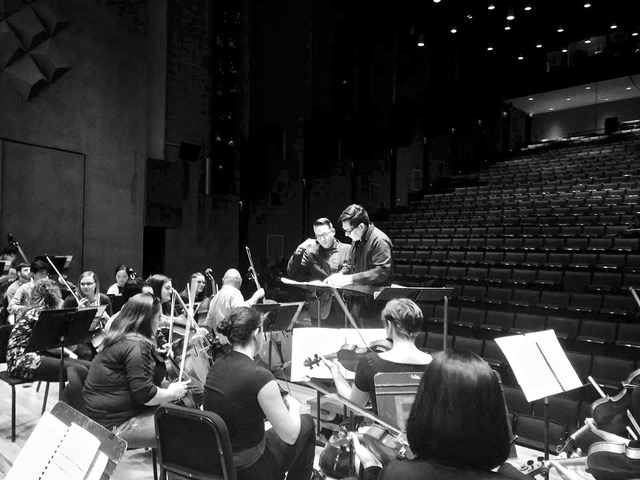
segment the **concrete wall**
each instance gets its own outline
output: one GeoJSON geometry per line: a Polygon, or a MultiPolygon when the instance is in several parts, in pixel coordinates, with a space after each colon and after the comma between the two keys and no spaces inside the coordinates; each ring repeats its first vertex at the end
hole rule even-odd
{"type": "MultiPolygon", "coordinates": [[[[69,26],[54,37],[60,54],[70,66],[70,70],[57,81],[47,87],[31,100],[26,100],[7,75],[0,74],[0,138],[48,148],[61,149],[85,155],[83,235],[83,261],[76,259],[72,274],[88,269],[96,270],[104,285],[112,283],[113,269],[118,263],[126,262],[136,268],[141,264],[146,150],[147,78],[146,72],[147,42],[146,10],[139,10],[134,23],[133,16],[114,7],[87,0],[36,0],[36,4],[43,3],[70,22],[69,26]]],[[[20,229],[13,232],[17,237],[55,236],[60,232],[52,231],[43,232],[26,217],[20,229]]],[[[36,198],[24,199],[28,202],[56,202],[46,185],[36,198]]],[[[35,251],[23,240],[23,247],[32,257],[41,252],[35,251]]],[[[20,189],[20,185],[4,185],[3,188],[20,189]]],[[[139,9],[147,8],[137,3],[139,9]]],[[[42,248],[48,249],[45,241],[42,248]]]]}

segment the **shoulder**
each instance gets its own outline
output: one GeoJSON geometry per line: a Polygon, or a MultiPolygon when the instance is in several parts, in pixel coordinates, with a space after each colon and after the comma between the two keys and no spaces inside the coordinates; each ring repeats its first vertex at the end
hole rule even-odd
{"type": "Polygon", "coordinates": [[[106,294],[108,295],[110,294],[117,295],[119,292],[118,284],[116,283],[114,283],[108,288],[106,294]]]}
{"type": "Polygon", "coordinates": [[[107,294],[101,293],[100,294],[100,304],[102,305],[111,303],[111,301],[107,294]]]}
{"type": "Polygon", "coordinates": [[[373,225],[372,226],[372,232],[371,237],[373,241],[382,242],[391,244],[391,241],[387,234],[373,225]]]}

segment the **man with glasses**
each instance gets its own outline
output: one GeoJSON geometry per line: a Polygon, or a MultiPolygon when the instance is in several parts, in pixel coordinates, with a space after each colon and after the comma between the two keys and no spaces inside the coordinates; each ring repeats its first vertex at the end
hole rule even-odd
{"type": "MultiPolygon", "coordinates": [[[[391,285],[393,278],[394,263],[392,242],[387,235],[371,223],[367,212],[363,207],[357,204],[352,204],[343,211],[339,218],[343,231],[352,241],[349,259],[340,271],[328,277],[325,282],[332,286],[341,287],[352,284],[363,285],[391,285]]],[[[382,307],[374,303],[372,298],[366,297],[353,298],[354,316],[364,324],[378,325],[379,317],[382,307]]]]}
{"type": "MultiPolygon", "coordinates": [[[[349,255],[349,245],[342,243],[335,238],[335,230],[330,220],[324,217],[314,220],[313,227],[315,238],[309,238],[298,246],[289,260],[287,268],[287,274],[294,279],[309,281],[310,280],[323,280],[329,276],[341,270],[349,255]]],[[[332,296],[326,292],[319,295],[319,303],[316,297],[310,298],[309,315],[313,318],[321,320],[323,326],[341,326],[343,322],[335,307],[332,308],[332,296]],[[320,309],[318,313],[318,302],[320,309]]]]}

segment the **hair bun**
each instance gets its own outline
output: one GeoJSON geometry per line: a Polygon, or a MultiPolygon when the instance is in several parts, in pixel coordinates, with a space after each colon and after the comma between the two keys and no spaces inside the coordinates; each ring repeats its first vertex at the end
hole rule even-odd
{"type": "Polygon", "coordinates": [[[233,329],[233,324],[228,319],[224,319],[218,323],[217,328],[216,328],[219,333],[227,337],[229,337],[230,336],[233,329]]]}

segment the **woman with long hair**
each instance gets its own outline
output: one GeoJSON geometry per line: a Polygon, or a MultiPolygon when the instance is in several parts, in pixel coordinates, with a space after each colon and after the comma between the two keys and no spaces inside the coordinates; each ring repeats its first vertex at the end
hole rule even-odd
{"type": "Polygon", "coordinates": [[[393,460],[380,471],[373,456],[356,441],[356,451],[366,469],[365,479],[390,480],[496,480],[509,478],[524,479],[530,478],[505,462],[509,455],[513,439],[503,392],[499,377],[484,360],[471,352],[448,350],[434,354],[433,360],[425,369],[407,424],[407,436],[409,444],[416,458],[412,460],[393,460]],[[491,470],[500,466],[497,472],[491,470]]]}
{"type": "MultiPolygon", "coordinates": [[[[58,381],[59,376],[60,358],[36,352],[25,352],[32,337],[34,327],[39,320],[42,311],[60,309],[62,302],[60,289],[56,282],[48,278],[37,280],[31,292],[31,297],[25,311],[18,317],[9,339],[7,347],[7,369],[11,377],[29,380],[58,381]]],[[[77,364],[88,368],[89,362],[77,359],[64,358],[65,368],[71,364],[77,364]]]]}
{"type": "Polygon", "coordinates": [[[229,339],[232,349],[227,355],[214,363],[208,375],[205,387],[204,408],[221,416],[229,430],[238,480],[269,480],[283,477],[286,471],[288,480],[308,480],[311,474],[315,448],[314,420],[308,415],[300,415],[300,403],[289,395],[283,398],[278,385],[272,373],[254,362],[254,358],[263,346],[264,338],[261,315],[249,307],[237,307],[232,310],[228,317],[218,324],[218,330],[229,339]],[[272,428],[265,433],[264,417],[271,423],[272,428]]]}
{"type": "Polygon", "coordinates": [[[115,278],[115,283],[111,285],[108,289],[106,293],[108,295],[121,296],[124,286],[129,279],[129,267],[125,264],[121,264],[116,267],[114,272],[115,278]]]}
{"type": "Polygon", "coordinates": [[[120,436],[127,441],[129,447],[156,447],[156,440],[153,413],[158,405],[180,399],[186,394],[188,382],[177,382],[170,384],[165,388],[161,386],[166,373],[165,362],[158,353],[155,336],[160,320],[160,303],[154,295],[147,293],[141,293],[133,297],[126,303],[106,335],[103,349],[92,362],[83,392],[88,416],[120,436]]]}
{"type": "Polygon", "coordinates": [[[338,364],[323,357],[323,361],[329,368],[333,378],[339,395],[360,406],[364,406],[370,398],[372,402],[373,410],[377,415],[377,405],[375,395],[374,377],[376,373],[385,372],[422,372],[431,361],[431,355],[421,351],[415,346],[415,339],[422,327],[423,315],[419,306],[409,299],[393,299],[386,304],[382,312],[381,317],[386,330],[387,338],[391,340],[392,346],[390,350],[380,353],[370,352],[365,354],[359,362],[356,371],[354,384],[350,385],[340,372],[338,364]]]}

